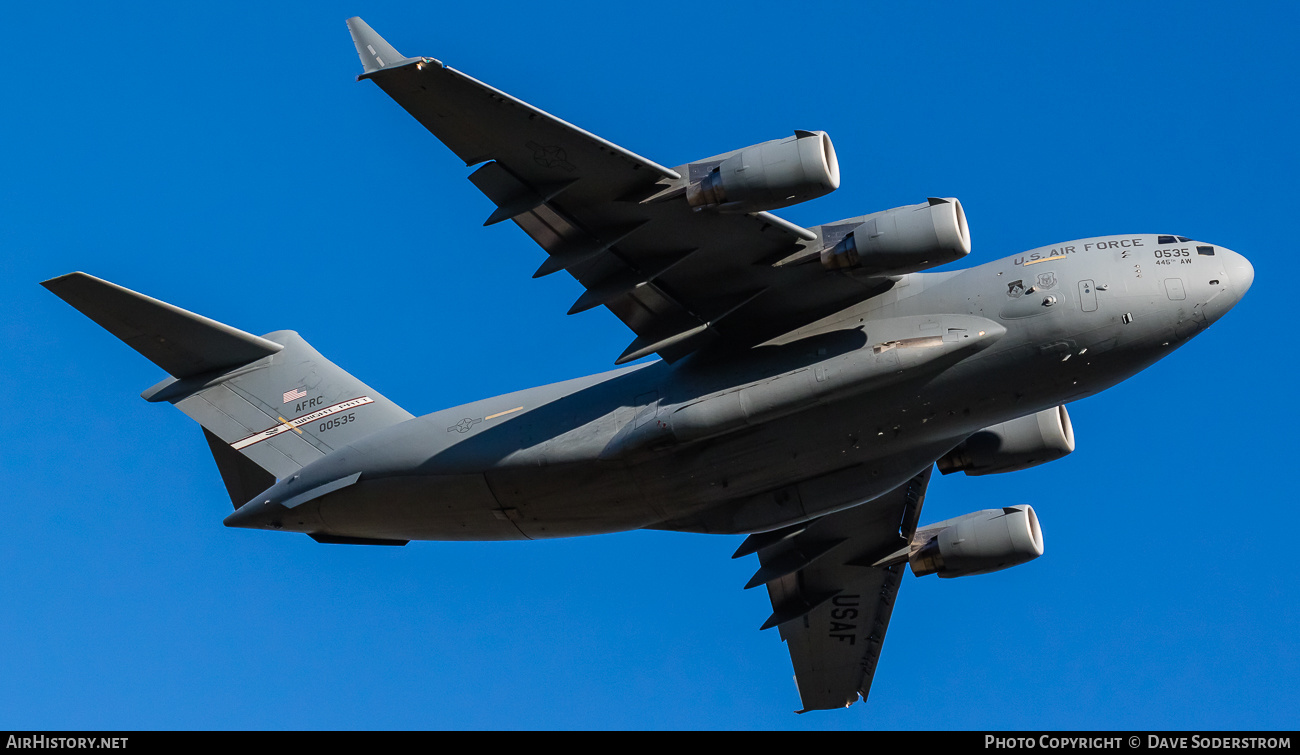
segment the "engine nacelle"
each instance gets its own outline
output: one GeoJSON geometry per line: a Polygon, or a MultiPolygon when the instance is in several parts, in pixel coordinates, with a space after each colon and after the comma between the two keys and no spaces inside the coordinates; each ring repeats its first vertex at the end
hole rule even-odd
{"type": "Polygon", "coordinates": [[[938,470],[944,475],[960,471],[972,476],[1018,471],[1061,458],[1075,450],[1075,441],[1071,423],[1066,408],[1062,405],[980,430],[937,461],[938,470]]]}
{"type": "Polygon", "coordinates": [[[826,195],[839,187],[840,177],[838,162],[832,142],[825,132],[796,131],[794,136],[755,145],[730,154],[701,179],[688,185],[686,195],[689,205],[699,208],[709,208],[724,212],[754,212],[781,208],[826,195]]]}
{"type": "Polygon", "coordinates": [[[1042,555],[1044,551],[1042,531],[1032,506],[1018,505],[972,513],[927,527],[916,533],[908,560],[915,576],[938,574],[942,579],[994,572],[1030,561],[1042,555]]]}
{"type": "Polygon", "coordinates": [[[896,208],[878,214],[852,230],[834,246],[822,250],[821,257],[822,266],[832,270],[860,270],[875,274],[903,274],[946,264],[966,256],[971,250],[971,240],[963,208],[957,198],[932,198],[926,203],[896,208]]]}

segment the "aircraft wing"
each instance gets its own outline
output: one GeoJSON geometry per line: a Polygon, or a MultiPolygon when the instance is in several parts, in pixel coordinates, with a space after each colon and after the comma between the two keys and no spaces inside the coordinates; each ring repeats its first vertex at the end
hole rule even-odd
{"type": "Polygon", "coordinates": [[[747,587],[766,583],[774,612],[762,628],[777,627],[790,652],[803,711],[844,707],[867,697],[906,563],[885,567],[871,566],[907,545],[915,533],[932,467],[896,489],[873,501],[780,530],[749,536],[737,551],[736,557],[757,552],[761,566],[747,587]]]}
{"type": "Polygon", "coordinates": [[[566,270],[587,289],[570,308],[570,314],[603,305],[621,319],[637,336],[615,362],[620,364],[653,353],[671,361],[719,339],[749,345],[780,335],[865,298],[890,283],[825,272],[820,265],[775,264],[816,255],[823,246],[822,229],[805,229],[765,212],[732,214],[693,210],[682,196],[692,176],[660,165],[568,123],[434,60],[403,57],[358,17],[347,21],[363,65],[362,78],[375,82],[468,165],[481,165],[469,178],[497,207],[484,224],[513,220],[550,255],[533,277],[566,270]]]}

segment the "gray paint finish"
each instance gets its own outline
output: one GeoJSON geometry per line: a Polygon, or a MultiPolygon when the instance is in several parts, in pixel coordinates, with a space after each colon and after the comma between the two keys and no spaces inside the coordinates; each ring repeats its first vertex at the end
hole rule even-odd
{"type": "MultiPolygon", "coordinates": [[[[512,220],[551,255],[539,274],[566,270],[588,290],[569,311],[606,305],[636,336],[619,359],[657,352],[662,360],[538,387],[413,417],[320,355],[291,330],[255,337],[81,273],[45,282],[46,286],[176,376],[145,392],[147,400],[172,402],[202,425],[236,507],[226,525],[306,533],[323,542],[387,544],[416,540],[499,540],[578,536],[645,528],[708,533],[764,533],[747,542],[762,566],[751,584],[766,584],[774,607],[765,627],[777,627],[790,649],[805,709],[839,707],[868,692],[908,550],[942,560],[943,530],[916,526],[934,462],[978,456],[982,470],[1011,471],[1070,452],[1028,431],[984,432],[978,454],[961,444],[985,428],[1040,427],[1030,416],[1067,418],[1062,405],[1106,389],[1161,359],[1223,316],[1249,290],[1254,272],[1246,258],[1220,246],[1151,234],[1100,236],[1043,247],[962,270],[929,271],[965,253],[969,239],[957,200],[940,199],[802,229],[766,212],[758,191],[743,211],[698,200],[719,194],[712,169],[745,148],[669,170],[427,58],[404,58],[359,19],[350,21],[364,73],[469,165],[484,163],[470,178],[498,207],[488,221],[512,220]],[[881,219],[938,207],[959,230],[896,222],[880,233],[881,219]],[[830,253],[856,231],[863,236],[852,255],[830,253]]],[[[803,173],[768,166],[766,158],[753,169],[778,171],[753,185],[796,185],[803,173]]]]}

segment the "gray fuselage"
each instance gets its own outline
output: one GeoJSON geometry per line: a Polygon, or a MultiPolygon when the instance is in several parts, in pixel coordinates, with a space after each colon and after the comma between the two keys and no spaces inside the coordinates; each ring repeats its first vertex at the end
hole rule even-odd
{"type": "Polygon", "coordinates": [[[384,540],[485,540],[573,536],[646,528],[722,533],[762,531],[869,501],[906,481],[979,429],[1092,395],[1138,372],[1192,338],[1238,302],[1254,278],[1249,262],[1232,250],[1175,237],[1140,234],[1091,238],[1044,247],[965,270],[899,276],[890,290],[764,345],[738,353],[698,353],[674,363],[656,362],[486,399],[405,421],[347,445],[283,480],[226,519],[228,525],[384,540]],[[322,495],[303,495],[359,473],[353,483],[322,495]]]}

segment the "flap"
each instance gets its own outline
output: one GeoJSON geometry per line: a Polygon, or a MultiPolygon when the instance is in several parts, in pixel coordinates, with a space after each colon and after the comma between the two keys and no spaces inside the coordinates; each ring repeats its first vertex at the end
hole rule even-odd
{"type": "Polygon", "coordinates": [[[905,565],[873,566],[881,557],[909,541],[915,531],[932,467],[898,488],[872,501],[767,535],[751,536],[737,553],[756,549],[761,565],[751,584],[766,582],[774,612],[762,628],[777,626],[791,656],[803,707],[802,711],[845,707],[868,694],[905,565]]]}

